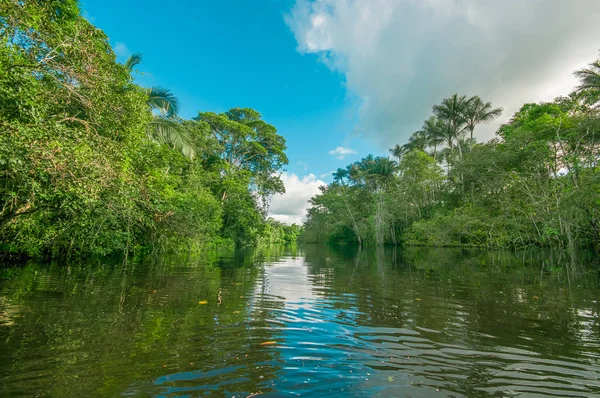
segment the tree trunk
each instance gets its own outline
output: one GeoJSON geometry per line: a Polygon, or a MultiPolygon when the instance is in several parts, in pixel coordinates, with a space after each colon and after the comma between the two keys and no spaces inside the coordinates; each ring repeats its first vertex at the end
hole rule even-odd
{"type": "Polygon", "coordinates": [[[383,208],[383,196],[379,193],[377,200],[375,220],[375,228],[376,242],[377,246],[383,245],[384,241],[384,233],[383,208]]]}
{"type": "Polygon", "coordinates": [[[344,196],[344,194],[342,194],[342,200],[343,200],[353,225],[353,229],[357,239],[359,247],[363,246],[362,245],[362,240],[361,238],[359,229],[352,212],[351,211],[349,206],[344,196]]]}

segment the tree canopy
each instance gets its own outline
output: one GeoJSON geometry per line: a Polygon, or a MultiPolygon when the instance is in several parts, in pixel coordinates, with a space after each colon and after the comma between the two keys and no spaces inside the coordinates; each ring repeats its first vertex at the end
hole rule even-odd
{"type": "Polygon", "coordinates": [[[397,167],[381,167],[386,173],[377,173],[375,163],[385,163],[371,155],[335,173],[333,182],[312,199],[302,239],[307,242],[330,242],[365,245],[396,244],[446,246],[512,247],[543,246],[568,248],[583,247],[600,247],[600,115],[596,105],[600,96],[600,86],[595,83],[598,66],[596,62],[576,73],[582,82],[576,92],[549,103],[525,104],[509,121],[498,129],[495,138],[485,143],[477,143],[472,133],[479,124],[488,123],[499,116],[502,110],[476,96],[453,95],[432,107],[433,115],[424,122],[422,129],[412,134],[405,145],[397,144],[388,152],[398,163],[397,167]],[[383,180],[386,184],[373,184],[383,180]]]}
{"type": "Polygon", "coordinates": [[[287,163],[285,139],[253,109],[234,108],[222,115],[202,111],[196,120],[183,120],[177,116],[179,101],[169,89],[157,87],[147,88],[136,85],[131,75],[142,62],[141,54],[135,54],[123,65],[118,63],[105,34],[82,17],[75,0],[26,1],[0,1],[0,244],[4,252],[16,255],[90,255],[189,249],[218,243],[249,244],[265,241],[296,239],[298,227],[291,232],[266,218],[269,196],[285,191],[278,175],[287,163]]]}

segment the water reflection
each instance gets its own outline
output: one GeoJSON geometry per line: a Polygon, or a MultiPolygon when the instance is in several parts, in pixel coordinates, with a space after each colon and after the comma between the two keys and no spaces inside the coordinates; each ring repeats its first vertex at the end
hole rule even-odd
{"type": "Polygon", "coordinates": [[[492,396],[521,395],[592,396],[600,393],[600,313],[597,257],[583,255],[573,258],[562,253],[542,252],[513,253],[446,249],[343,250],[308,246],[301,250],[280,247],[213,254],[197,258],[162,258],[159,264],[139,264],[125,268],[108,264],[69,266],[33,264],[0,270],[0,396],[26,395],[71,396],[247,396],[255,393],[264,396],[492,396]]]}

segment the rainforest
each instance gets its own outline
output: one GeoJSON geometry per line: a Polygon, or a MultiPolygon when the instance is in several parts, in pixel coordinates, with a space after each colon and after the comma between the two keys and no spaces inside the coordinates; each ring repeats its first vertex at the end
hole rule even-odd
{"type": "Polygon", "coordinates": [[[333,181],[312,198],[305,226],[286,225],[267,217],[270,197],[285,191],[280,175],[288,162],[285,138],[255,110],[237,107],[223,113],[201,111],[189,121],[178,116],[179,100],[167,87],[140,87],[133,78],[143,68],[142,55],[134,52],[124,64],[118,63],[106,35],[83,17],[75,1],[19,2],[3,1],[0,16],[0,168],[0,245],[2,252],[11,257],[79,257],[99,255],[198,250],[209,247],[301,242],[365,245],[471,246],[493,248],[551,247],[556,248],[600,247],[600,111],[600,65],[599,60],[575,72],[581,83],[576,91],[548,103],[527,103],[502,126],[490,142],[478,142],[473,134],[477,127],[500,116],[503,110],[477,96],[451,95],[432,108],[432,116],[403,144],[396,145],[387,156],[368,156],[334,172],[333,181]]]}
{"type": "Polygon", "coordinates": [[[169,89],[158,87],[141,87],[132,82],[136,71],[143,66],[141,54],[133,54],[124,65],[117,62],[105,34],[82,17],[76,1],[13,2],[2,1],[0,8],[0,169],[1,188],[0,237],[2,251],[13,256],[75,257],[198,249],[219,245],[240,245],[293,242],[300,231],[298,226],[288,226],[265,218],[269,196],[285,190],[278,174],[287,163],[285,139],[253,109],[234,108],[225,113],[201,112],[190,121],[178,117],[179,100],[169,89]]]}
{"type": "Polygon", "coordinates": [[[477,142],[473,135],[475,128],[500,116],[502,110],[479,98],[454,94],[432,108],[433,115],[423,123],[422,129],[413,133],[407,143],[391,148],[389,156],[368,156],[334,172],[334,181],[312,199],[303,237],[308,242],[324,242],[365,245],[400,244],[426,246],[467,246],[493,248],[553,247],[574,249],[584,247],[598,249],[600,244],[600,115],[598,106],[600,98],[600,62],[596,61],[588,67],[575,72],[582,82],[577,91],[548,103],[526,104],[496,132],[496,137],[488,142],[477,142]]]}
{"type": "Polygon", "coordinates": [[[103,397],[411,396],[486,397],[513,396],[600,396],[600,62],[587,50],[565,62],[555,61],[577,45],[598,39],[599,2],[570,2],[350,0],[231,1],[0,0],[0,396],[103,397]],[[541,77],[565,76],[574,84],[544,83],[546,92],[569,86],[562,94],[533,102],[532,88],[541,77]],[[527,63],[536,57],[553,65],[542,71],[527,63]],[[106,34],[127,38],[129,48],[106,34]],[[434,60],[421,48],[434,45],[434,60]],[[475,45],[482,39],[495,54],[475,45]],[[174,78],[155,72],[166,66],[174,78]],[[546,12],[559,22],[548,25],[546,12]]]}

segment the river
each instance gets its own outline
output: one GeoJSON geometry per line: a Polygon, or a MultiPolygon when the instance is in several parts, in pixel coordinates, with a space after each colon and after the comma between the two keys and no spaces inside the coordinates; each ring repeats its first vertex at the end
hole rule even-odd
{"type": "Polygon", "coordinates": [[[122,265],[99,261],[81,264],[30,264],[0,268],[0,396],[105,397],[126,396],[187,397],[386,396],[452,396],[600,396],[600,288],[599,259],[588,253],[570,257],[564,253],[539,251],[520,252],[414,248],[348,249],[307,246],[214,252],[195,257],[165,257],[122,265]]]}

